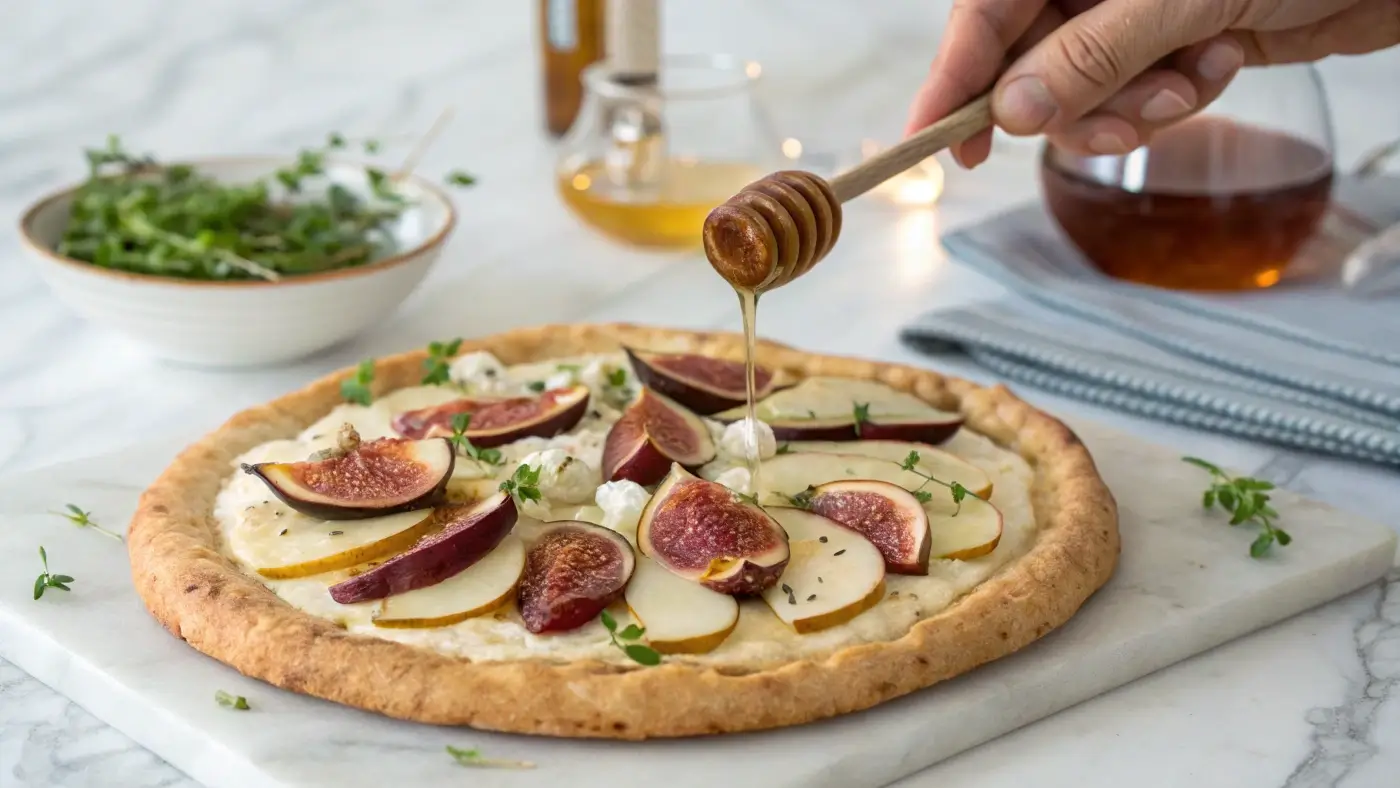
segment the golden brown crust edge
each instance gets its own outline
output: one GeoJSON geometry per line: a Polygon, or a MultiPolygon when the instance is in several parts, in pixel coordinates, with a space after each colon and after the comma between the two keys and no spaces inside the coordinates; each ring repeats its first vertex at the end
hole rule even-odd
{"type": "MultiPolygon", "coordinates": [[[[1024,456],[1036,472],[1032,492],[1039,528],[1033,548],[945,610],[918,623],[900,640],[850,646],[819,660],[804,660],[750,673],[670,662],[653,668],[617,666],[594,661],[557,664],[540,662],[478,663],[371,637],[359,636],[289,606],[221,555],[212,505],[237,456],[262,442],[293,436],[338,404],[341,371],[263,406],[244,411],[183,452],[142,496],[130,528],[129,547],[135,587],[148,609],[168,630],[200,651],[272,685],[403,719],[528,734],[631,739],[724,733],[790,726],[863,709],[942,681],[1018,650],[1067,621],[1113,573],[1119,551],[1116,505],[1085,447],[1066,426],[998,387],[985,388],[917,368],[800,352],[766,343],[759,349],[763,363],[804,375],[822,374],[874,379],[964,414],[969,427],[1024,456]]],[[[621,325],[570,325],[522,329],[466,343],[461,351],[489,350],[508,363],[615,349],[619,343],[741,357],[741,337],[621,325]]],[[[416,352],[379,360],[376,385],[384,392],[416,383],[423,355],[416,352]]]]}

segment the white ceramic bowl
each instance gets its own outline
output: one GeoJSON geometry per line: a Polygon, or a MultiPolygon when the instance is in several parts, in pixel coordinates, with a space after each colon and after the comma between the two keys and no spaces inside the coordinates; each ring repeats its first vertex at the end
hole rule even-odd
{"type": "MultiPolygon", "coordinates": [[[[20,237],[57,296],[90,321],[126,335],[162,359],[188,364],[215,367],[252,366],[292,361],[339,343],[383,321],[416,287],[438,256],[457,219],[447,194],[421,178],[409,177],[398,183],[398,191],[412,202],[392,228],[399,253],[363,266],[267,282],[263,281],[216,282],[183,280],[113,270],[60,256],[54,252],[66,226],[76,186],[43,198],[26,211],[20,222],[20,237]]],[[[250,182],[292,162],[276,158],[225,158],[187,162],[204,173],[226,182],[250,182]]],[[[364,166],[329,162],[326,167],[329,179],[361,195],[370,192],[364,166]]]]}

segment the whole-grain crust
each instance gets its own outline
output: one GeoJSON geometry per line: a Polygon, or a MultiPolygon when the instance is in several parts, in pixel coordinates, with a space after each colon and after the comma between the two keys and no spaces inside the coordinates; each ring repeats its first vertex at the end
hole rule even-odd
{"type": "MultiPolygon", "coordinates": [[[[1116,505],[1083,444],[1065,425],[1018,399],[1003,387],[985,388],[919,368],[810,354],[764,342],[759,349],[761,363],[799,375],[830,375],[877,380],[964,415],[967,426],[1024,457],[1035,471],[1031,494],[1039,528],[1032,548],[944,610],[919,622],[898,640],[848,646],[824,657],[751,670],[670,662],[657,667],[625,666],[590,660],[562,663],[539,661],[479,662],[354,633],[288,605],[222,555],[212,506],[238,455],[266,441],[293,437],[338,404],[342,371],[262,406],[247,409],[189,448],[144,492],[130,528],[129,547],[135,587],[150,611],[172,634],[243,673],[287,689],[404,719],[532,734],[633,739],[746,731],[794,725],[866,708],[948,679],[1020,649],[1067,621],[1112,574],[1119,552],[1116,505]]],[[[517,330],[462,344],[461,353],[487,349],[508,364],[617,349],[620,344],[742,358],[741,337],[623,325],[556,325],[517,330]]],[[[416,384],[424,354],[415,352],[378,360],[376,386],[380,393],[416,384]]]]}

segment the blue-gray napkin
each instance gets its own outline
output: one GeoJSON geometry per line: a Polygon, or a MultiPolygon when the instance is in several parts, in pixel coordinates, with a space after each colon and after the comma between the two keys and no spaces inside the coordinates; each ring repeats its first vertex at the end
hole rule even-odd
{"type": "MultiPolygon", "coordinates": [[[[1330,455],[1400,466],[1400,298],[1361,299],[1330,283],[1288,286],[1248,294],[1202,295],[1173,292],[1111,280],[1092,269],[1062,235],[1039,203],[1011,211],[946,237],[944,243],[953,258],[999,280],[1011,293],[1001,301],[926,314],[900,332],[912,347],[931,353],[962,352],[1007,380],[1121,411],[1219,433],[1330,455]]],[[[1312,254],[1337,256],[1361,238],[1357,227],[1380,227],[1400,220],[1400,189],[1342,182],[1335,211],[1312,254]]]]}

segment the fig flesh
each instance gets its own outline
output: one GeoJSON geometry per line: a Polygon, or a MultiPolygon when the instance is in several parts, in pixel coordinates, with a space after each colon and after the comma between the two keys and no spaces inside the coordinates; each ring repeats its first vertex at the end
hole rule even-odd
{"type": "Polygon", "coordinates": [[[463,571],[492,551],[513,528],[518,516],[514,500],[503,492],[498,493],[473,504],[443,506],[436,512],[441,529],[420,541],[410,549],[363,573],[330,587],[330,595],[337,603],[348,604],[378,599],[434,585],[463,571]]]}
{"type": "Polygon", "coordinates": [[[453,435],[452,421],[460,414],[470,414],[471,418],[465,435],[475,446],[483,448],[499,446],[527,437],[554,437],[574,427],[587,411],[590,391],[586,386],[577,385],[544,391],[537,397],[517,397],[497,399],[469,398],[456,400],[433,407],[399,413],[393,420],[393,429],[407,437],[449,437],[453,435]]]}
{"type": "Polygon", "coordinates": [[[696,415],[672,400],[648,388],[643,388],[640,394],[611,428],[605,440],[602,462],[602,474],[607,481],[629,480],[644,486],[653,484],[664,478],[673,463],[686,467],[697,467],[715,458],[716,450],[708,429],[696,415]]]}
{"type": "Polygon", "coordinates": [[[524,572],[517,590],[517,604],[526,629],[535,634],[573,630],[592,621],[609,605],[621,597],[635,567],[635,557],[631,545],[620,535],[606,528],[579,520],[551,521],[529,549],[524,572]]]}
{"type": "Polygon", "coordinates": [[[675,463],[646,506],[638,527],[637,541],[640,551],[674,573],[697,582],[717,592],[733,595],[755,595],[776,583],[789,559],[788,537],[782,527],[764,509],[719,484],[700,479],[675,463]]]}
{"type": "MultiPolygon", "coordinates": [[[[646,386],[672,399],[700,415],[708,415],[746,403],[746,372],[744,363],[688,353],[661,353],[624,348],[637,378],[646,386]]],[[[781,387],[772,370],[755,365],[755,396],[760,400],[781,387]]]]}
{"type": "Polygon", "coordinates": [[[454,467],[455,456],[450,444],[442,439],[409,440],[386,438],[359,444],[351,450],[323,459],[289,463],[260,463],[242,466],[244,471],[260,478],[275,496],[300,513],[323,520],[348,520],[365,519],[431,507],[442,501],[454,467]]]}
{"type": "Polygon", "coordinates": [[[906,489],[892,483],[872,480],[852,480],[825,483],[812,488],[807,508],[812,512],[860,534],[874,544],[884,558],[887,571],[898,574],[927,575],[931,547],[929,519],[918,499],[906,489]]]}

